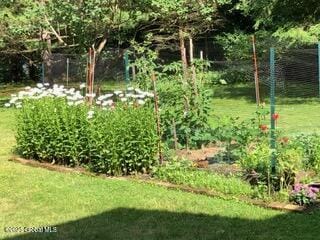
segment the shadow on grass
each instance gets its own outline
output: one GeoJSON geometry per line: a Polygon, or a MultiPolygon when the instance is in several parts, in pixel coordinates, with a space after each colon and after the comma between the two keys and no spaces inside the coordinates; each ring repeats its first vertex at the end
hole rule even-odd
{"type": "Polygon", "coordinates": [[[312,215],[291,213],[285,214],[280,214],[275,217],[263,220],[252,220],[237,218],[224,217],[217,215],[193,214],[184,212],[180,213],[168,212],[169,211],[141,210],[124,208],[120,208],[97,215],[57,225],[57,233],[33,233],[7,238],[7,240],[42,239],[83,239],[87,240],[96,239],[144,239],[148,240],[157,239],[179,239],[183,240],[206,239],[213,239],[222,240],[226,239],[239,240],[244,239],[251,240],[264,239],[268,240],[283,239],[319,239],[320,231],[318,224],[320,219],[319,211],[312,215]]]}

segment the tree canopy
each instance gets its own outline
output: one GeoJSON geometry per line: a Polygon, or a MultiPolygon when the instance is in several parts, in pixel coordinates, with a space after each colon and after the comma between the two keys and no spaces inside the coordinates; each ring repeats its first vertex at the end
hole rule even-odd
{"type": "Polygon", "coordinates": [[[83,52],[92,46],[99,52],[103,50],[106,44],[114,44],[121,45],[137,38],[142,38],[150,32],[154,34],[154,40],[165,44],[169,41],[179,39],[179,29],[187,36],[196,37],[204,33],[216,36],[231,33],[236,33],[240,30],[244,34],[250,34],[256,31],[265,31],[274,37],[280,40],[292,41],[313,42],[317,41],[320,34],[320,26],[319,21],[320,3],[316,0],[192,0],[68,0],[1,0],[0,5],[0,50],[8,52],[23,52],[42,51],[49,42],[45,40],[49,37],[53,48],[60,48],[76,52],[83,52]]]}

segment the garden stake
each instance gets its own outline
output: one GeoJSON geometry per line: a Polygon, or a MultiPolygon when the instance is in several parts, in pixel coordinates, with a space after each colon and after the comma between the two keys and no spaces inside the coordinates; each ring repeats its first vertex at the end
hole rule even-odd
{"type": "Polygon", "coordinates": [[[45,72],[44,63],[42,63],[41,66],[41,72],[42,84],[46,83],[45,82],[45,72]]]}
{"type": "Polygon", "coordinates": [[[175,150],[179,149],[178,148],[178,142],[176,130],[176,123],[174,117],[172,121],[173,126],[173,130],[174,144],[175,150]]]}
{"type": "Polygon", "coordinates": [[[189,40],[190,50],[189,48],[190,54],[190,62],[192,74],[192,83],[194,87],[194,92],[196,97],[198,95],[197,91],[196,78],[196,73],[194,63],[193,50],[194,52],[193,44],[193,40],[190,36],[189,38],[189,40]]]}
{"type": "Polygon", "coordinates": [[[159,163],[162,164],[163,162],[163,157],[161,145],[161,130],[160,117],[158,103],[158,97],[156,87],[156,77],[154,72],[153,72],[151,77],[153,85],[154,91],[154,104],[156,117],[157,123],[157,131],[159,139],[158,144],[159,159],[159,163]]]}
{"type": "Polygon", "coordinates": [[[134,81],[136,78],[136,70],[135,65],[132,65],[132,80],[134,81]]]}
{"type": "MultiPolygon", "coordinates": [[[[86,94],[89,94],[90,92],[90,72],[91,66],[90,68],[91,60],[91,48],[90,48],[88,53],[87,62],[87,67],[86,82],[86,94]]],[[[85,94],[85,97],[88,101],[88,98],[85,94]]]]}
{"type": "Polygon", "coordinates": [[[275,66],[275,52],[274,48],[270,48],[270,78],[271,82],[270,87],[270,110],[271,120],[270,139],[270,144],[272,153],[271,154],[271,172],[273,173],[275,172],[276,158],[275,152],[276,148],[276,144],[275,127],[275,120],[273,116],[274,116],[275,112],[275,66]]]}
{"type": "Polygon", "coordinates": [[[260,97],[259,82],[259,78],[258,67],[256,51],[256,39],[254,34],[252,37],[253,54],[254,72],[255,85],[256,99],[257,106],[261,105],[260,104],[260,97]]]}
{"type": "Polygon", "coordinates": [[[124,57],[125,69],[125,81],[127,86],[129,85],[130,81],[130,74],[129,76],[130,72],[129,74],[130,69],[129,62],[129,56],[128,51],[125,51],[124,57]]]}

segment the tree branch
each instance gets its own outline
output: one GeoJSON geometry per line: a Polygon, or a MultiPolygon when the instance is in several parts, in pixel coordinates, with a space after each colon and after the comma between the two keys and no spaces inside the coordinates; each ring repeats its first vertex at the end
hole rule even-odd
{"type": "Polygon", "coordinates": [[[51,30],[56,37],[58,39],[59,43],[64,44],[62,45],[66,46],[68,45],[56,31],[50,23],[46,15],[44,15],[45,20],[51,30]]]}

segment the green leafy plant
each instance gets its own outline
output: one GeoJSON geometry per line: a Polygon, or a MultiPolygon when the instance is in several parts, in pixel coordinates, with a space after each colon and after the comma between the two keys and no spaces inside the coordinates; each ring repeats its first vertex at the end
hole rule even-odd
{"type": "Polygon", "coordinates": [[[309,205],[314,203],[317,199],[317,195],[319,191],[319,189],[317,188],[311,187],[307,185],[299,184],[295,184],[293,189],[290,195],[290,201],[292,201],[299,205],[303,206],[304,205],[309,205]]]}
{"type": "Polygon", "coordinates": [[[229,162],[233,162],[239,160],[244,153],[245,155],[246,148],[251,142],[256,141],[261,137],[265,137],[261,132],[257,126],[256,119],[245,120],[240,122],[239,119],[231,117],[222,118],[218,119],[218,126],[214,129],[213,133],[215,140],[221,142],[225,148],[225,150],[222,155],[223,159],[229,162]]]}
{"type": "Polygon", "coordinates": [[[184,185],[197,188],[210,190],[216,192],[224,194],[231,194],[237,196],[251,196],[253,192],[251,186],[246,182],[237,177],[233,176],[226,176],[203,170],[200,170],[194,167],[191,161],[185,160],[180,161],[176,159],[174,159],[161,166],[156,168],[153,173],[154,177],[155,177],[161,180],[167,181],[172,183],[184,185]]]}
{"type": "MultiPolygon", "coordinates": [[[[157,77],[157,91],[159,96],[160,118],[161,116],[162,138],[171,148],[176,140],[180,146],[195,147],[199,148],[202,144],[206,144],[212,140],[211,135],[211,131],[209,125],[209,113],[211,108],[210,99],[212,94],[210,90],[206,88],[205,83],[203,79],[203,75],[199,74],[196,78],[192,79],[192,72],[190,71],[187,77],[183,74],[182,62],[173,62],[169,64],[160,64],[160,60],[156,51],[150,49],[148,41],[143,44],[133,44],[133,52],[136,58],[134,64],[137,68],[137,81],[140,87],[146,90],[153,89],[152,83],[150,79],[151,74],[155,73],[157,77]]],[[[198,73],[202,72],[202,69],[206,66],[206,62],[195,61],[195,71],[198,73]]]]}
{"type": "Polygon", "coordinates": [[[17,123],[17,150],[22,156],[33,159],[72,166],[81,165],[88,167],[93,171],[110,175],[121,174],[129,174],[137,172],[148,172],[155,163],[155,156],[157,152],[158,137],[157,136],[153,111],[148,107],[129,106],[125,104],[119,104],[112,110],[103,110],[99,108],[89,109],[86,105],[69,106],[65,99],[44,98],[40,100],[26,100],[21,110],[18,114],[17,123]]]}
{"type": "Polygon", "coordinates": [[[305,158],[304,159],[305,168],[313,170],[318,173],[320,172],[320,135],[316,134],[306,135],[303,134],[298,136],[293,140],[296,145],[302,147],[300,148],[304,149],[304,154],[305,158]]]}
{"type": "Polygon", "coordinates": [[[263,141],[265,142],[260,142],[248,148],[246,153],[238,162],[240,166],[244,169],[247,179],[253,184],[257,184],[262,182],[269,186],[275,191],[286,189],[293,185],[295,177],[298,171],[302,169],[303,157],[303,153],[302,149],[292,144],[287,143],[283,145],[282,144],[278,145],[278,146],[274,153],[271,150],[268,141],[263,141]],[[271,157],[273,153],[276,158],[276,171],[274,172],[271,171],[271,157]]]}
{"type": "Polygon", "coordinates": [[[295,177],[298,172],[299,171],[303,169],[303,152],[302,148],[296,146],[290,143],[286,143],[288,144],[283,144],[279,146],[278,145],[276,157],[277,161],[277,165],[276,169],[278,177],[280,186],[280,190],[285,188],[289,188],[289,186],[293,185],[295,177]]]}

